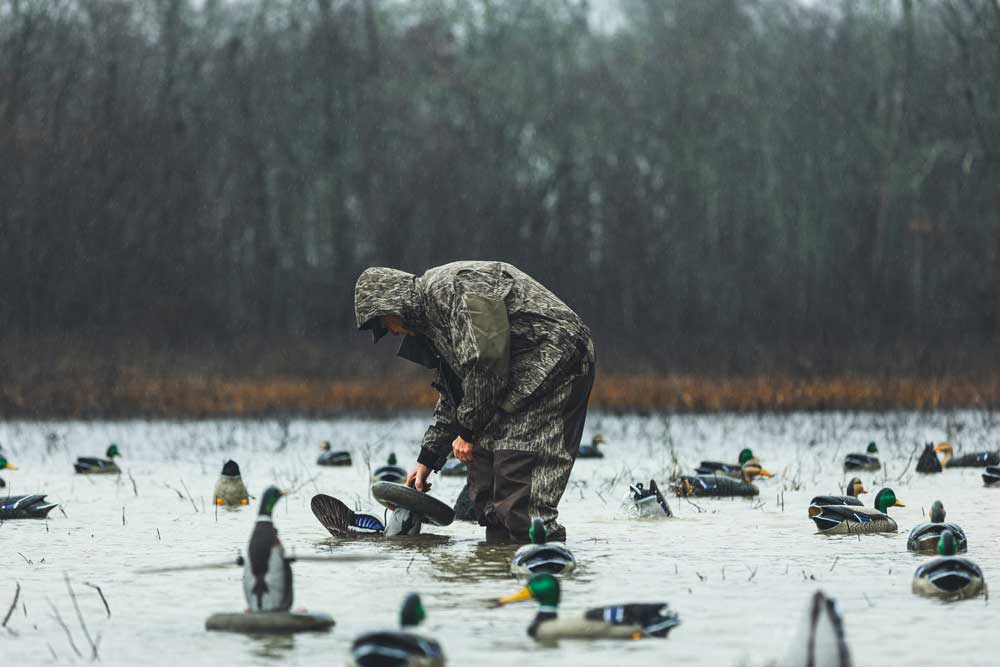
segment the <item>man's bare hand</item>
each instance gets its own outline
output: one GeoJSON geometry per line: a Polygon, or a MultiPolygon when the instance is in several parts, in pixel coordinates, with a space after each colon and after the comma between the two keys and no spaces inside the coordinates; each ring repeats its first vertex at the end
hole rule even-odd
{"type": "Polygon", "coordinates": [[[406,486],[414,487],[417,491],[425,492],[429,491],[431,485],[426,481],[431,471],[429,467],[423,464],[417,463],[413,469],[408,474],[406,480],[406,486]]]}
{"type": "Polygon", "coordinates": [[[471,464],[473,461],[473,444],[465,440],[460,436],[455,438],[452,444],[455,457],[460,461],[467,464],[471,464]]]}

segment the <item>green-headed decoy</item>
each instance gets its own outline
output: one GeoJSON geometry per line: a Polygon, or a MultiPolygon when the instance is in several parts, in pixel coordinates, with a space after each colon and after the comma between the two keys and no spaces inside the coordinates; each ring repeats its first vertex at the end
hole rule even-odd
{"type": "Polygon", "coordinates": [[[941,535],[945,530],[950,530],[956,543],[957,552],[967,552],[967,539],[962,529],[955,523],[945,522],[946,513],[941,500],[935,500],[930,511],[930,522],[917,525],[910,532],[907,542],[907,550],[928,553],[935,553],[939,543],[941,535]]]}
{"type": "Polygon", "coordinates": [[[412,593],[405,598],[400,615],[400,630],[389,630],[366,633],[358,637],[352,644],[349,664],[353,667],[442,667],[446,664],[442,648],[436,640],[412,632],[427,617],[419,595],[412,593]]]}
{"type": "Polygon", "coordinates": [[[737,480],[721,474],[715,475],[682,476],[672,481],[671,487],[675,494],[680,497],[698,496],[703,497],[718,497],[755,496],[759,495],[759,489],[752,482],[757,476],[772,477],[773,474],[762,468],[754,459],[750,459],[741,466],[742,480],[737,480]]]}
{"type": "Polygon", "coordinates": [[[232,460],[228,460],[224,464],[219,478],[214,489],[213,496],[217,505],[234,506],[242,506],[249,504],[249,495],[246,487],[242,479],[238,464],[232,460]]]}
{"type": "Polygon", "coordinates": [[[293,586],[290,562],[279,539],[272,517],[275,504],[283,496],[283,492],[272,485],[266,489],[260,501],[260,508],[247,549],[247,557],[244,562],[244,591],[248,606],[251,612],[272,611],[289,611],[293,600],[293,586]]]}
{"type": "Polygon", "coordinates": [[[874,508],[850,505],[835,505],[818,507],[819,511],[810,516],[817,526],[819,534],[845,534],[887,532],[896,532],[898,528],[896,523],[886,512],[890,506],[905,507],[897,499],[892,489],[883,488],[875,495],[874,508]]]}
{"type": "Polygon", "coordinates": [[[534,516],[529,530],[530,544],[523,545],[515,553],[511,561],[511,572],[516,575],[527,577],[536,574],[544,573],[553,574],[568,574],[576,568],[576,560],[571,551],[563,544],[557,542],[547,543],[547,531],[541,518],[534,516]]]}
{"type": "Polygon", "coordinates": [[[106,450],[106,459],[91,457],[79,457],[74,464],[75,472],[81,474],[118,474],[122,471],[115,462],[114,457],[122,456],[117,445],[113,443],[106,450]]]}
{"type": "Polygon", "coordinates": [[[867,447],[865,454],[852,453],[846,456],[844,462],[844,470],[879,470],[881,466],[878,456],[878,450],[875,442],[870,442],[867,447]]]}
{"type": "Polygon", "coordinates": [[[966,558],[956,556],[957,548],[955,536],[949,529],[941,533],[937,549],[940,556],[921,565],[916,569],[912,583],[912,592],[926,596],[951,599],[962,599],[976,596],[983,592],[984,588],[983,572],[978,565],[966,558]]]}
{"type": "Polygon", "coordinates": [[[317,460],[317,464],[323,466],[350,466],[352,463],[351,454],[347,451],[333,451],[329,441],[324,441],[321,445],[321,453],[317,460]]]}
{"type": "Polygon", "coordinates": [[[706,475],[721,474],[737,478],[740,478],[742,474],[742,466],[749,461],[755,461],[755,457],[751,449],[745,448],[740,451],[737,464],[730,464],[714,461],[702,461],[695,471],[698,475],[706,475]]]}
{"type": "Polygon", "coordinates": [[[1000,486],[1000,466],[991,466],[986,469],[982,475],[984,485],[988,487],[995,486],[1000,486]]]}
{"type": "Polygon", "coordinates": [[[397,483],[401,483],[405,482],[407,475],[407,471],[397,465],[397,459],[394,453],[391,452],[387,460],[387,464],[378,468],[373,472],[372,476],[375,481],[385,481],[397,483]]]}

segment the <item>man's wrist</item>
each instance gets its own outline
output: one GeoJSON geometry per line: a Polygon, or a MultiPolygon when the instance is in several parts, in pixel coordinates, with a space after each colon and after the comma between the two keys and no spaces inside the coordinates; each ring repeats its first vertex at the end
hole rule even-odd
{"type": "Polygon", "coordinates": [[[447,458],[447,453],[443,456],[428,447],[421,447],[420,453],[418,454],[417,463],[426,466],[432,470],[439,472],[447,458]]]}

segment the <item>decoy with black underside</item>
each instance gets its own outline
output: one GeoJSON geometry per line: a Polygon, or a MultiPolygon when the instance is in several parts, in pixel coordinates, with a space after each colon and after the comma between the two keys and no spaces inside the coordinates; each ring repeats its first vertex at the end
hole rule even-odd
{"type": "Polygon", "coordinates": [[[949,530],[944,530],[940,536],[937,550],[940,556],[920,565],[915,572],[912,583],[912,591],[920,595],[945,599],[964,599],[980,595],[986,586],[981,568],[969,559],[956,556],[957,548],[954,534],[949,530]]]}
{"type": "Polygon", "coordinates": [[[418,634],[413,631],[427,616],[419,595],[412,593],[405,598],[400,615],[400,629],[371,632],[361,635],[352,643],[349,663],[350,667],[443,667],[446,663],[442,647],[436,640],[418,634]]]}

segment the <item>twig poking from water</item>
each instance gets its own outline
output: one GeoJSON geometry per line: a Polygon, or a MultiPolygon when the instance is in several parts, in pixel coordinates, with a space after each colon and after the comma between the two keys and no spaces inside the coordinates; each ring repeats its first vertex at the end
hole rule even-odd
{"type": "Polygon", "coordinates": [[[178,494],[179,498],[183,500],[185,497],[183,493],[179,490],[172,486],[168,484],[164,483],[163,486],[169,489],[174,491],[178,494]]]}
{"type": "Polygon", "coordinates": [[[161,537],[160,532],[158,528],[156,528],[157,538],[158,541],[161,541],[161,537]]]}
{"type": "Polygon", "coordinates": [[[78,657],[83,657],[79,650],[74,643],[70,629],[63,620],[58,610],[52,602],[48,600],[53,612],[53,617],[66,634],[69,644],[78,657]]]}
{"type": "Polygon", "coordinates": [[[836,566],[838,561],[839,561],[839,556],[840,555],[836,556],[834,561],[830,569],[830,572],[832,572],[836,566]]]}
{"type": "Polygon", "coordinates": [[[724,582],[725,580],[725,567],[724,565],[721,569],[721,577],[724,582]]]}
{"type": "Polygon", "coordinates": [[[126,524],[125,510],[125,506],[123,506],[122,509],[122,525],[125,526],[126,524]]]}
{"type": "Polygon", "coordinates": [[[104,595],[102,590],[99,586],[92,584],[88,582],[84,582],[84,585],[96,589],[106,610],[108,618],[112,617],[109,605],[104,595]]]}
{"type": "Polygon", "coordinates": [[[28,565],[33,565],[33,561],[24,556],[21,552],[15,552],[20,556],[23,558],[28,565]]]}
{"type": "Polygon", "coordinates": [[[685,501],[686,502],[696,508],[697,512],[699,513],[703,513],[704,511],[700,506],[689,499],[685,496],[681,496],[685,501]]]}
{"type": "Polygon", "coordinates": [[[135,496],[138,497],[137,485],[131,472],[129,470],[128,475],[128,476],[132,484],[134,493],[135,496]]]}
{"type": "Polygon", "coordinates": [[[196,513],[199,511],[195,502],[183,479],[180,480],[180,481],[196,513]]]}
{"type": "Polygon", "coordinates": [[[870,607],[874,607],[875,605],[874,604],[867,595],[868,594],[863,593],[862,595],[870,607]]]}
{"type": "Polygon", "coordinates": [[[755,577],[757,573],[758,569],[758,567],[754,567],[747,581],[749,582],[753,580],[755,577]]]}
{"type": "Polygon", "coordinates": [[[0,624],[0,627],[6,627],[9,620],[16,606],[19,596],[21,587],[18,581],[16,584],[16,589],[14,598],[2,624],[0,624]]]}
{"type": "Polygon", "coordinates": [[[678,566],[676,562],[675,563],[675,575],[679,574],[678,573],[678,566]]]}
{"type": "Polygon", "coordinates": [[[895,481],[900,481],[907,471],[912,462],[914,457],[916,453],[919,448],[919,444],[912,450],[906,465],[903,470],[901,474],[897,477],[895,481]]]}
{"type": "Polygon", "coordinates": [[[65,518],[69,518],[60,504],[59,509],[60,511],[64,517],[65,518]]]}
{"type": "Polygon", "coordinates": [[[698,572],[696,570],[695,574],[699,577],[700,581],[704,582],[705,581],[705,577],[698,572]]]}
{"type": "Polygon", "coordinates": [[[92,638],[86,625],[81,611],[78,604],[77,597],[71,585],[68,575],[64,573],[64,579],[83,633],[91,647],[92,651],[92,659],[98,659],[98,649],[97,645],[92,638]]]}
{"type": "Polygon", "coordinates": [[[56,653],[50,643],[46,642],[46,644],[49,649],[52,656],[54,660],[58,661],[58,657],[56,653]]]}
{"type": "Polygon", "coordinates": [[[406,570],[406,574],[409,574],[410,569],[415,559],[415,557],[411,557],[411,559],[408,564],[406,570]]]}

